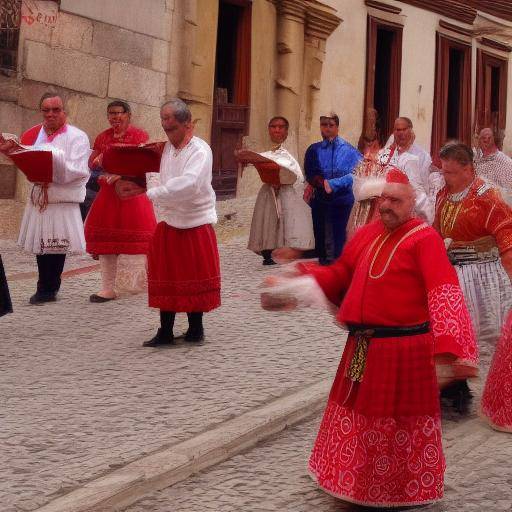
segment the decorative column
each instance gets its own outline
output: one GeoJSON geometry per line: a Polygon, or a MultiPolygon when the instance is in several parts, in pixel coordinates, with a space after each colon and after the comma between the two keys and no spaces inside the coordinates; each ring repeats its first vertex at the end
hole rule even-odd
{"type": "Polygon", "coordinates": [[[326,40],[339,25],[342,19],[335,15],[336,10],[318,2],[308,1],[305,25],[305,44],[304,67],[304,94],[305,122],[307,130],[311,130],[313,117],[318,114],[318,104],[322,69],[326,51],[326,40]]]}
{"type": "Polygon", "coordinates": [[[210,140],[213,97],[213,88],[215,68],[215,60],[218,12],[218,3],[210,0],[187,0],[187,2],[176,2],[171,38],[170,66],[167,85],[167,97],[178,96],[189,104],[196,127],[196,133],[207,140],[210,140]]]}
{"type": "Polygon", "coordinates": [[[306,10],[306,0],[277,0],[276,4],[278,17],[277,22],[277,49],[278,57],[276,87],[276,114],[286,117],[290,123],[288,146],[292,153],[297,153],[298,135],[303,77],[304,49],[304,26],[306,10]]]}

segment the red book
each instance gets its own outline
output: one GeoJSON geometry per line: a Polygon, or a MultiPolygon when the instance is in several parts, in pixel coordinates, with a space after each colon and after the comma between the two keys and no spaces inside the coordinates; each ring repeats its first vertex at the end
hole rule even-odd
{"type": "Polygon", "coordinates": [[[30,182],[35,183],[51,183],[53,180],[53,157],[52,152],[48,150],[32,149],[29,147],[20,146],[19,147],[21,148],[7,155],[14,163],[25,175],[30,182]]]}
{"type": "Polygon", "coordinates": [[[271,161],[267,162],[253,163],[258,172],[262,182],[270,185],[279,186],[280,184],[280,168],[278,164],[274,162],[271,161]]]}
{"type": "Polygon", "coordinates": [[[111,144],[103,154],[102,167],[108,173],[131,177],[144,177],[145,173],[152,172],[159,172],[162,152],[165,143],[160,142],[136,145],[128,144],[111,144]]]}

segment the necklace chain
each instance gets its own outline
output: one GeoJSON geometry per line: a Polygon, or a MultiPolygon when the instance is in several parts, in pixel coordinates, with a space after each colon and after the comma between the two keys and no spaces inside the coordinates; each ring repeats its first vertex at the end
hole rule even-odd
{"type": "MultiPolygon", "coordinates": [[[[382,248],[387,240],[388,240],[392,233],[388,233],[382,240],[377,248],[370,264],[368,274],[370,278],[374,279],[378,279],[384,275],[387,270],[396,251],[402,242],[407,238],[417,232],[427,227],[427,223],[422,223],[405,233],[395,245],[392,250],[386,262],[382,271],[377,275],[373,275],[373,268],[377,258],[382,248]]],[[[377,241],[379,236],[372,245],[372,248],[377,241]]]]}

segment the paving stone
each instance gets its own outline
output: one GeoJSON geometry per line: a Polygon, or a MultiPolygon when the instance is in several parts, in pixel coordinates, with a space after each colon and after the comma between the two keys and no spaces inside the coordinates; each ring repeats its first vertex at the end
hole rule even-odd
{"type": "MultiPolygon", "coordinates": [[[[207,340],[201,347],[181,344],[169,349],[144,349],[140,343],[152,336],[158,325],[158,312],[148,308],[146,294],[126,296],[106,304],[90,304],[87,297],[99,288],[100,276],[97,270],[64,279],[58,301],[49,305],[29,306],[28,299],[35,289],[36,277],[10,280],[15,312],[0,319],[0,388],[3,392],[0,416],[0,499],[2,512],[31,510],[91,479],[158,449],[186,439],[214,425],[269,402],[284,393],[333,376],[343,347],[344,335],[327,314],[316,310],[279,315],[262,311],[259,302],[259,286],[264,277],[277,270],[261,266],[261,258],[245,250],[246,238],[220,248],[223,278],[222,308],[205,316],[207,340]]],[[[9,276],[36,271],[34,256],[20,253],[11,241],[0,241],[0,251],[9,276]]],[[[68,257],[67,269],[96,264],[89,256],[68,257]]],[[[186,330],[186,315],[178,315],[175,333],[186,330]]]]}

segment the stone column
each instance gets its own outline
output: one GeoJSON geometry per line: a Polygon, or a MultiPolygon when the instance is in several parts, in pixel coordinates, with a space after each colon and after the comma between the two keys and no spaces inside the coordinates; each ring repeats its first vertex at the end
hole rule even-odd
{"type": "Polygon", "coordinates": [[[326,49],[326,40],[342,21],[339,17],[335,15],[335,10],[318,2],[307,2],[307,9],[305,23],[305,37],[304,66],[303,70],[304,80],[302,111],[303,112],[301,136],[299,142],[299,147],[301,154],[308,145],[309,133],[318,131],[317,118],[319,114],[318,105],[322,70],[326,49]]]}
{"type": "Polygon", "coordinates": [[[278,57],[276,87],[276,115],[282,115],[288,119],[290,123],[288,146],[292,153],[297,154],[298,136],[300,113],[301,95],[303,80],[304,46],[304,26],[306,10],[306,0],[277,0],[276,4],[278,16],[277,23],[277,49],[278,57]]]}
{"type": "Polygon", "coordinates": [[[218,2],[209,0],[188,0],[180,3],[175,13],[175,22],[172,27],[176,32],[171,41],[171,61],[170,74],[167,86],[167,97],[177,95],[189,104],[196,127],[196,134],[205,139],[210,140],[213,99],[213,88],[215,69],[216,39],[217,35],[218,2]]]}

